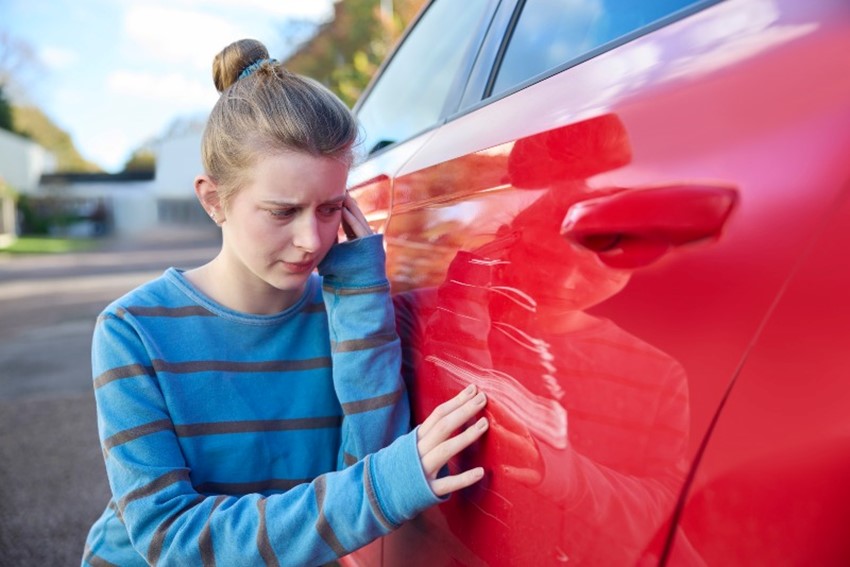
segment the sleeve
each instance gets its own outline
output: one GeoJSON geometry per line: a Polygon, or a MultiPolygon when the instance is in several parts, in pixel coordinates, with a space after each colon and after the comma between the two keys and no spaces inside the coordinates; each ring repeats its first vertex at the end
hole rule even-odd
{"type": "Polygon", "coordinates": [[[351,465],[371,453],[387,445],[410,429],[410,413],[408,397],[401,374],[401,347],[396,328],[389,283],[385,271],[385,258],[382,235],[376,234],[335,245],[318,268],[323,280],[322,289],[328,315],[334,387],[344,413],[340,467],[351,465]]]}
{"type": "Polygon", "coordinates": [[[92,355],[99,430],[108,477],[119,519],[123,522],[134,548],[149,564],[190,565],[312,565],[325,563],[348,553],[385,534],[439,500],[430,489],[419,462],[415,430],[341,471],[330,472],[280,494],[217,495],[199,494],[193,487],[189,470],[180,449],[169,412],[157,382],[155,366],[134,326],[116,314],[100,317],[94,333],[92,355]]]}

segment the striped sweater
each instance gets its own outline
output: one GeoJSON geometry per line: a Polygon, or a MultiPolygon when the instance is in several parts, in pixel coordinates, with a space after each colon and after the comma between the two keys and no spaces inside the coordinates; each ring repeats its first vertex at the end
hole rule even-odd
{"type": "Polygon", "coordinates": [[[174,267],[108,306],[98,319],[93,338],[92,359],[99,432],[113,498],[88,535],[82,565],[318,565],[335,559],[386,533],[440,500],[430,490],[419,463],[415,430],[410,432],[408,399],[399,373],[400,357],[384,263],[382,238],[377,235],[334,246],[297,303],[275,315],[254,315],[232,311],[198,292],[174,267]]]}

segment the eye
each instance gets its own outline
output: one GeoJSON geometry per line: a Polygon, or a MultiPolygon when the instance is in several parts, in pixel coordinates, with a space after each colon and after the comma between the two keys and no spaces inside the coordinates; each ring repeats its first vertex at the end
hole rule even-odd
{"type": "Polygon", "coordinates": [[[297,213],[299,209],[293,208],[286,208],[282,209],[272,209],[268,211],[270,215],[276,218],[286,219],[294,217],[297,213]]]}
{"type": "Polygon", "coordinates": [[[326,204],[328,205],[323,205],[318,208],[319,213],[324,216],[333,216],[342,209],[342,204],[326,204]]]}

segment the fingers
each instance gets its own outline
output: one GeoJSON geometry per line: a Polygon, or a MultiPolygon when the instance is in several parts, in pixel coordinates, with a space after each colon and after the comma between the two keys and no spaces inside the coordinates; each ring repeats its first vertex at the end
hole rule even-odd
{"type": "Polygon", "coordinates": [[[478,467],[453,475],[437,478],[437,475],[450,459],[477,441],[488,430],[489,422],[486,417],[482,417],[459,433],[456,432],[483,410],[487,402],[486,394],[478,391],[474,385],[470,385],[454,397],[436,408],[419,428],[417,445],[423,470],[431,488],[437,496],[442,496],[471,485],[481,479],[484,473],[483,468],[478,467]]]}
{"type": "Polygon", "coordinates": [[[482,479],[484,475],[484,470],[481,466],[456,475],[448,476],[434,480],[430,484],[432,491],[438,496],[444,496],[450,493],[472,485],[482,479]]]}
{"type": "Polygon", "coordinates": [[[488,428],[489,424],[487,418],[482,417],[474,424],[466,429],[461,433],[447,439],[438,444],[428,451],[424,453],[420,453],[422,466],[426,476],[436,475],[445,464],[453,457],[479,439],[488,428]]]}
{"type": "Polygon", "coordinates": [[[471,396],[465,389],[460,395],[436,408],[426,421],[430,422],[424,433],[420,427],[418,445],[420,456],[424,455],[446,440],[456,431],[483,409],[486,404],[486,396],[481,392],[471,396]]]}
{"type": "Polygon", "coordinates": [[[419,433],[420,438],[428,434],[432,427],[443,417],[462,405],[466,401],[472,398],[478,390],[474,384],[470,384],[463,390],[453,397],[436,408],[420,426],[419,433]]]}
{"type": "Polygon", "coordinates": [[[346,193],[342,211],[342,226],[347,238],[352,239],[366,236],[374,234],[365,216],[360,209],[353,197],[346,193]]]}

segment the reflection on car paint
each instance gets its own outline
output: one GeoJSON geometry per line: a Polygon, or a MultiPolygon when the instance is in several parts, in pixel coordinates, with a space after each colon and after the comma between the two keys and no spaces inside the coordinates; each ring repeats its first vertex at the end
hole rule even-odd
{"type": "MultiPolygon", "coordinates": [[[[442,283],[399,293],[398,304],[417,328],[405,337],[408,379],[420,416],[442,399],[472,382],[489,395],[490,432],[470,454],[458,458],[450,467],[458,469],[481,463],[490,471],[485,482],[442,506],[449,531],[488,565],[516,564],[520,553],[535,552],[529,561],[559,560],[623,563],[633,561],[665,523],[685,475],[689,424],[687,374],[677,360],[607,320],[591,315],[585,311],[622,291],[633,271],[609,266],[593,251],[560,236],[561,224],[571,207],[586,200],[629,190],[620,188],[594,189],[583,182],[588,176],[629,163],[631,153],[624,127],[616,116],[604,115],[560,129],[546,132],[485,152],[491,166],[485,180],[509,183],[514,195],[533,192],[534,198],[510,216],[502,214],[491,232],[463,230],[477,235],[471,248],[445,240],[432,244],[434,266],[420,273],[444,273],[442,283]],[[475,533],[482,525],[505,534],[495,538],[509,543],[509,526],[530,525],[537,544],[507,551],[475,546],[475,533]],[[465,505],[482,515],[476,522],[461,522],[465,505]],[[558,525],[540,525],[541,517],[562,519],[558,525]],[[455,253],[444,269],[438,265],[451,249],[455,253]]],[[[408,234],[392,231],[393,245],[415,246],[419,259],[431,243],[409,240],[427,232],[429,219],[442,216],[434,194],[427,208],[411,208],[396,225],[417,227],[408,234]]],[[[408,191],[429,191],[429,179],[407,179],[408,191]]],[[[481,190],[482,176],[466,187],[481,190]]]]}
{"type": "MultiPolygon", "coordinates": [[[[506,18],[496,19],[466,89],[468,105],[422,136],[401,142],[370,161],[389,173],[388,264],[404,341],[404,370],[417,420],[463,385],[462,374],[511,377],[525,392],[491,390],[490,431],[472,450],[457,457],[449,469],[485,465],[485,481],[420,516],[380,542],[384,565],[418,566],[590,564],[670,565],[847,564],[850,553],[846,536],[847,476],[847,359],[840,345],[847,342],[846,262],[840,262],[847,239],[848,58],[848,3],[844,0],[731,0],[716,3],[546,78],[520,85],[512,94],[476,101],[477,82],[505,40],[506,18]],[[546,442],[538,424],[514,408],[540,402],[561,407],[569,424],[563,449],[546,442]],[[602,232],[618,204],[628,220],[650,210],[657,221],[602,232]],[[702,197],[718,205],[707,222],[696,222],[702,197]]],[[[507,10],[530,3],[500,2],[507,10]]]]}

